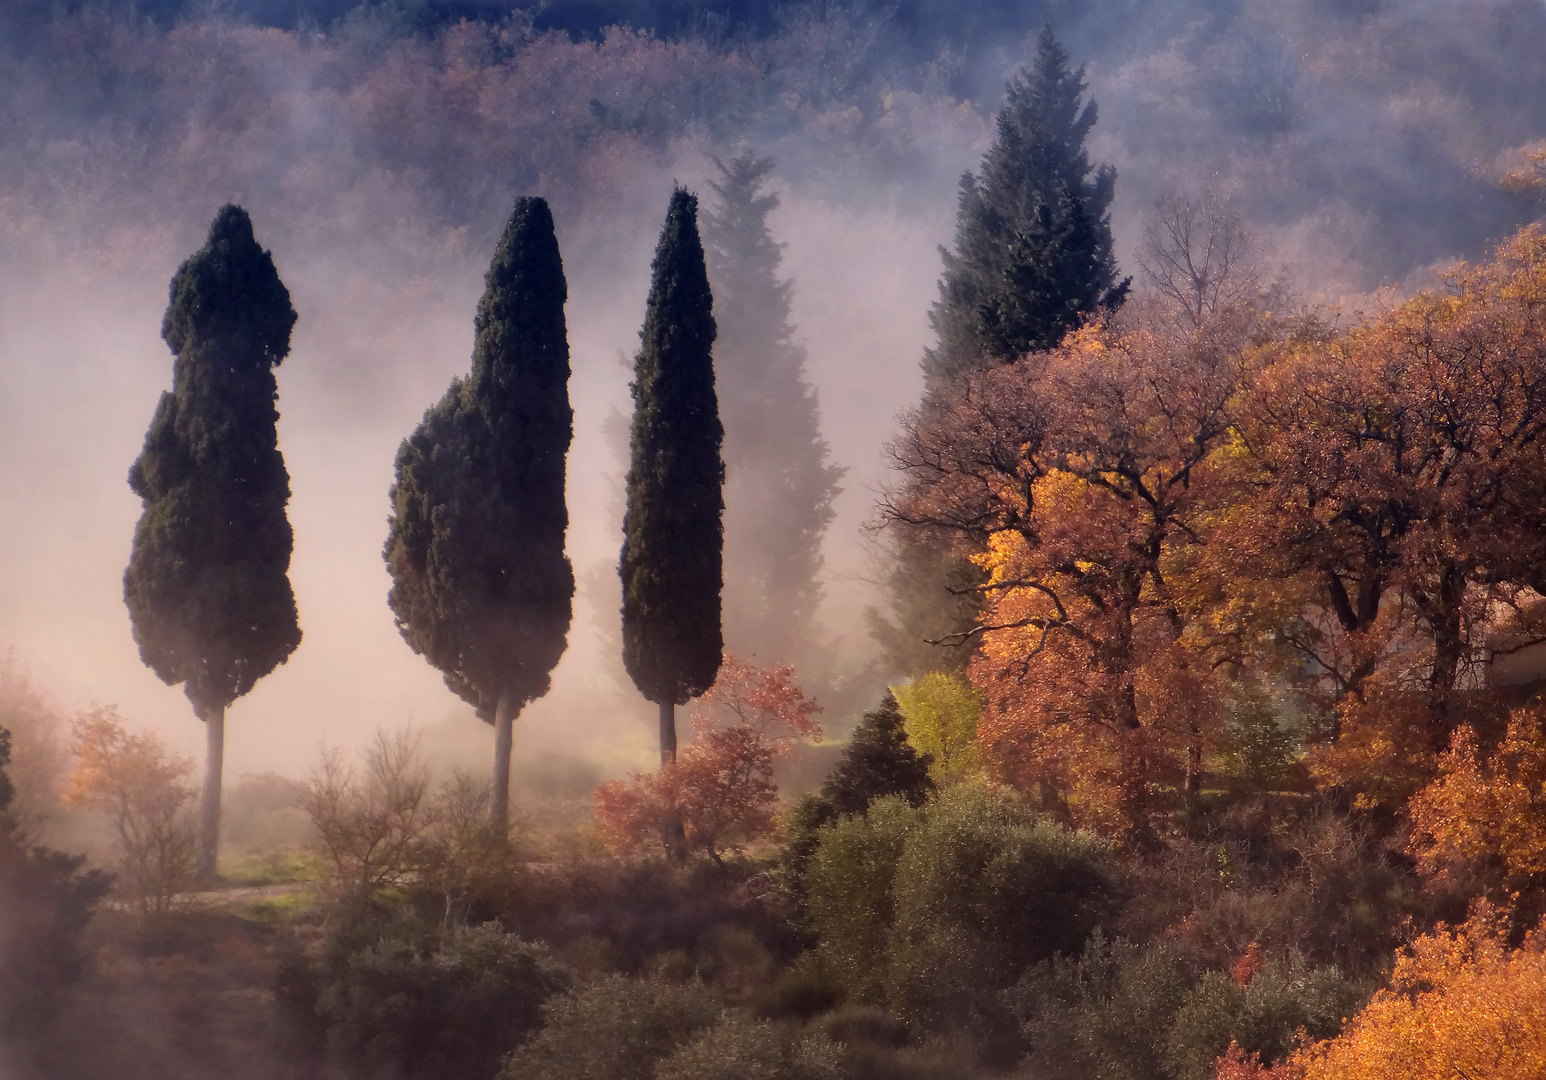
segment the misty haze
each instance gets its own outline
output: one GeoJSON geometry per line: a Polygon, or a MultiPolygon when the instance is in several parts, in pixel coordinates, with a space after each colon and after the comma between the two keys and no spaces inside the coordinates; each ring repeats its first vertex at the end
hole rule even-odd
{"type": "Polygon", "coordinates": [[[1546,511],[1546,10],[1531,2],[980,0],[7,0],[0,21],[0,508],[0,1080],[319,1077],[383,1080],[1084,1077],[1178,1080],[1546,1077],[1546,511]]]}

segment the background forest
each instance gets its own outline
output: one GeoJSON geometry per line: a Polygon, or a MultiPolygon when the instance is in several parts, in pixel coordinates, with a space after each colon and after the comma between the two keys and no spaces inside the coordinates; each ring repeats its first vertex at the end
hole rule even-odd
{"type": "Polygon", "coordinates": [[[0,15],[0,436],[8,530],[0,573],[0,1073],[7,1077],[870,1078],[1546,1078],[1546,607],[1546,327],[1544,13],[1526,3],[767,3],[435,0],[18,1],[0,15]],[[177,593],[186,565],[251,544],[251,578],[177,593]],[[258,424],[253,446],[221,459],[215,419],[258,424]],[[711,511],[722,460],[723,548],[711,511]],[[214,507],[227,473],[244,497],[214,507]]]}

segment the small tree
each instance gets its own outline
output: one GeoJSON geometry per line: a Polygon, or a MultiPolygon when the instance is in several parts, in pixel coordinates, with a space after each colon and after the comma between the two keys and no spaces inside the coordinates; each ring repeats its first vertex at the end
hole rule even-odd
{"type": "Polygon", "coordinates": [[[723,583],[723,428],[719,419],[712,351],[717,331],[697,221],[697,198],[680,187],[674,191],[652,266],[652,282],[631,391],[635,402],[620,571],[623,588],[623,657],[626,670],[645,698],[660,706],[660,758],[664,764],[676,758],[675,707],[704,692],[714,683],[722,655],[720,595],[723,583]]]}
{"type": "Polygon", "coordinates": [[[893,690],[904,720],[908,741],[931,759],[930,776],[941,787],[976,775],[982,770],[976,739],[980,706],[978,693],[968,682],[943,673],[931,672],[893,690]]]}
{"type": "Polygon", "coordinates": [[[598,786],[594,797],[598,828],[610,847],[620,851],[638,850],[669,836],[672,823],[681,822],[686,842],[718,861],[722,851],[743,846],[773,831],[777,788],[772,769],[794,739],[819,736],[820,730],[814,718],[820,707],[799,690],[790,667],[763,669],[727,656],[715,684],[700,700],[729,721],[700,713],[693,717],[695,733],[678,756],[653,775],[635,773],[628,782],[614,781],[598,786]]]}
{"type": "Polygon", "coordinates": [[[153,734],[130,734],[116,710],[110,706],[95,708],[77,717],[72,730],[72,750],[77,763],[63,794],[67,805],[102,813],[112,825],[117,849],[120,887],[144,914],[163,914],[170,909],[177,895],[190,887],[195,877],[195,829],[192,812],[196,792],[191,783],[195,764],[189,759],[171,756],[162,741],[153,734]]]}
{"type": "Polygon", "coordinates": [[[407,880],[420,872],[428,833],[437,815],[428,768],[419,753],[417,737],[407,730],[394,734],[378,731],[373,742],[361,754],[363,769],[356,768],[336,749],[326,750],[306,781],[300,804],[312,821],[322,853],[330,865],[333,880],[343,889],[366,894],[407,880]]]}
{"type": "Polygon", "coordinates": [[[493,257],[477,312],[471,376],[457,380],[398,451],[389,536],[383,553],[394,582],[388,599],[405,640],[444,673],[447,685],[496,727],[491,819],[501,832],[506,826],[513,722],[518,711],[550,689],[552,670],[565,651],[575,579],[564,549],[568,518],[565,497],[565,463],[574,425],[567,387],[570,371],[564,310],[567,288],[550,210],[544,199],[519,198],[493,257]]]}
{"type": "Polygon", "coordinates": [[[184,262],[173,278],[161,334],[174,354],[173,391],[161,395],[140,455],[129,471],[129,485],[144,503],[124,578],[125,600],[142,660],[169,686],[180,683],[207,731],[207,757],[199,829],[198,870],[203,877],[215,874],[219,837],[225,710],[293,652],[301,639],[293,593],[287,575],[294,537],[284,511],[290,495],[288,475],[277,444],[277,386],[273,371],[286,357],[296,315],[270,255],[256,243],[248,214],[229,204],[216,213],[205,246],[184,262]]]}

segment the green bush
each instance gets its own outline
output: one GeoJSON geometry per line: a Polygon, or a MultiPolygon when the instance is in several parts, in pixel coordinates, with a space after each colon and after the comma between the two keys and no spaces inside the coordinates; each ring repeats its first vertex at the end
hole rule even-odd
{"type": "Polygon", "coordinates": [[[841,1080],[840,1049],[830,1040],[820,1035],[801,1037],[765,1021],[755,1021],[730,1015],[694,1041],[681,1047],[661,1061],[655,1072],[655,1080],[841,1080]]]}
{"type": "Polygon", "coordinates": [[[1096,838],[1030,818],[1006,798],[966,784],[956,786],[923,812],[921,822],[907,833],[894,880],[895,912],[888,943],[887,997],[893,1009],[922,1032],[957,1026],[996,1036],[1007,1022],[1000,994],[1029,967],[1053,955],[1077,953],[1111,909],[1116,891],[1109,848],[1096,838]]]}
{"type": "Polygon", "coordinates": [[[524,941],[491,924],[458,932],[443,942],[423,944],[389,937],[351,957],[336,984],[326,987],[319,997],[319,1011],[329,1023],[340,1046],[353,1063],[370,1067],[391,1066],[407,1077],[451,1077],[487,1080],[497,1074],[501,1058],[538,1026],[544,1001],[568,987],[568,972],[549,957],[545,947],[524,941]]]}
{"type": "Polygon", "coordinates": [[[1021,1017],[1021,1032],[1030,1049],[1026,1063],[1029,1073],[1045,1080],[1156,1080],[1207,1080],[1232,1039],[1269,1063],[1289,1052],[1300,1027],[1317,1040],[1336,1034],[1343,1018],[1361,1005],[1363,994],[1334,968],[1311,968],[1299,958],[1266,962],[1244,986],[1222,972],[1201,973],[1173,944],[1140,945],[1124,940],[1110,941],[1097,932],[1078,958],[1059,957],[1032,968],[1005,998],[1021,1017]]]}
{"type": "Polygon", "coordinates": [[[1186,996],[1171,1023],[1165,1046],[1166,1074],[1175,1080],[1208,1080],[1214,1060],[1225,1051],[1232,1038],[1247,1052],[1259,1052],[1264,1063],[1280,1059],[1294,1046],[1295,1033],[1301,1026],[1312,1039],[1326,1039],[1340,1032],[1343,1020],[1361,1005],[1365,995],[1334,967],[1311,968],[1297,957],[1284,961],[1268,961],[1244,987],[1220,972],[1206,974],[1186,996]]]}
{"type": "Polygon", "coordinates": [[[846,995],[861,1001],[879,1001],[884,995],[886,961],[893,918],[893,888],[896,869],[907,834],[920,823],[922,813],[898,795],[874,801],[866,815],[842,818],[824,829],[804,873],[808,925],[818,939],[817,954],[823,966],[846,995]]]}
{"type": "Polygon", "coordinates": [[[1021,1018],[1021,1032],[1029,1048],[1030,1073],[1046,1080],[1082,1080],[1089,1076],[1105,1080],[1151,1080],[1165,1075],[1166,1034],[1181,1001],[1195,981],[1195,972],[1177,949],[1164,945],[1144,947],[1125,940],[1110,941],[1097,931],[1078,957],[1056,957],[1033,967],[1005,997],[1021,1018]]]}
{"type": "Polygon", "coordinates": [[[720,1019],[721,1007],[708,990],[698,983],[676,984],[611,976],[549,1001],[543,1008],[543,1028],[510,1056],[501,1075],[506,1080],[653,1080],[657,1064],[713,1026],[720,1019]]]}

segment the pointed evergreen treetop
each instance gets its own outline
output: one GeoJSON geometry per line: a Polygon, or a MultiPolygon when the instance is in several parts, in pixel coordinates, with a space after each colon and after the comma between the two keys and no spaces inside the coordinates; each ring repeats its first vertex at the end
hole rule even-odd
{"type": "Polygon", "coordinates": [[[475,341],[470,376],[456,381],[399,449],[385,557],[394,581],[388,600],[407,643],[443,672],[448,686],[490,721],[501,694],[509,694],[515,709],[548,692],[551,672],[565,650],[575,582],[564,548],[568,518],[565,497],[566,454],[572,439],[573,417],[567,390],[570,369],[564,309],[567,288],[550,209],[543,198],[519,198],[494,253],[475,319],[475,341]]]}
{"type": "Polygon", "coordinates": [[[270,255],[257,244],[248,214],[228,204],[215,215],[205,246],[184,262],[172,279],[162,335],[175,355],[172,391],[161,395],[140,455],[129,472],[129,485],[144,502],[123,584],[133,630],[143,661],[167,684],[181,683],[199,715],[228,706],[291,654],[301,639],[288,572],[293,536],[285,514],[290,481],[277,445],[274,370],[286,356],[296,315],[270,255]]]}
{"type": "Polygon", "coordinates": [[[703,235],[719,333],[714,348],[717,390],[725,429],[726,482],[724,632],[729,651],[818,671],[829,657],[814,622],[821,599],[822,537],[831,520],[842,469],[828,463],[829,447],[821,435],[818,399],[805,374],[806,351],[794,342],[790,322],[792,283],[779,277],[782,246],[772,238],[766,217],[779,205],[777,196],[762,190],[774,162],[745,151],[727,163],[714,159],[721,179],[711,185],[718,198],[703,214],[703,235]]]}
{"type": "Polygon", "coordinates": [[[874,799],[891,795],[901,796],[914,806],[921,805],[935,787],[929,776],[930,756],[919,754],[907,739],[903,717],[894,695],[888,690],[880,705],[866,713],[851,737],[850,742],[821,788],[821,795],[839,815],[862,814],[874,799]]]}
{"type": "Polygon", "coordinates": [[[718,411],[712,351],[717,331],[697,219],[697,198],[680,187],[674,191],[652,266],[652,280],[631,391],[634,400],[620,573],[623,589],[623,655],[625,668],[645,698],[659,704],[681,704],[712,686],[722,657],[721,613],[724,467],[720,455],[724,434],[718,411]]]}
{"type": "Polygon", "coordinates": [[[1115,169],[1091,166],[1084,143],[1096,120],[1096,104],[1084,101],[1084,69],[1071,70],[1067,53],[1045,26],[1031,67],[1008,82],[1006,102],[997,117],[997,136],[976,177],[969,173],[962,178],[954,252],[942,250],[945,270],[930,321],[939,337],[937,347],[926,353],[923,366],[932,385],[1036,349],[1050,349],[1087,314],[1122,302],[1127,282],[1117,283],[1108,210],[1114,193],[1115,169]]]}

